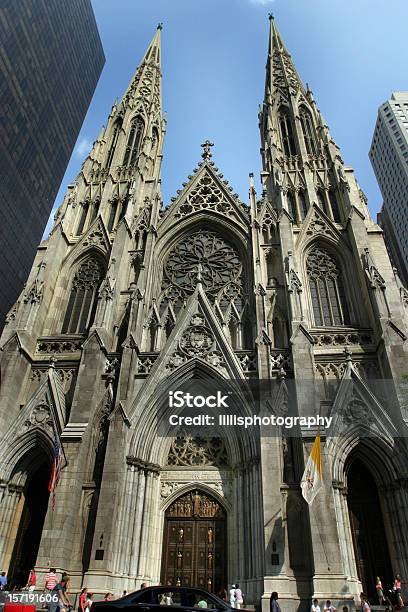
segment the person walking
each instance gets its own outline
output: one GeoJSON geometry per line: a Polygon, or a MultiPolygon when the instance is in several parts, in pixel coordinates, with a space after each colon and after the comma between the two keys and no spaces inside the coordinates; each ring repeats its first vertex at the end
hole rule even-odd
{"type": "Polygon", "coordinates": [[[51,593],[53,597],[51,602],[48,605],[48,612],[68,612],[71,607],[72,607],[69,599],[67,593],[69,582],[69,576],[65,574],[64,579],[57,583],[51,593]]]}
{"type": "Polygon", "coordinates": [[[56,569],[54,568],[50,568],[50,569],[46,576],[45,583],[45,589],[49,591],[53,591],[53,590],[58,583],[58,578],[56,574],[56,569]]]}
{"type": "Polygon", "coordinates": [[[332,605],[330,600],[327,600],[325,605],[324,608],[324,612],[336,612],[336,608],[332,605]]]}
{"type": "Polygon", "coordinates": [[[29,575],[26,587],[24,588],[26,588],[31,592],[35,590],[37,581],[35,570],[33,567],[32,569],[30,569],[29,575]]]}
{"type": "Polygon", "coordinates": [[[278,593],[276,592],[272,592],[270,600],[270,612],[281,612],[280,606],[278,602],[278,593]]]}
{"type": "Polygon", "coordinates": [[[229,596],[230,606],[233,608],[235,608],[236,597],[235,592],[235,584],[232,584],[231,588],[229,592],[229,596]]]}
{"type": "Polygon", "coordinates": [[[0,575],[0,590],[6,590],[6,588],[8,580],[6,573],[6,572],[2,571],[0,575]]]}
{"type": "Polygon", "coordinates": [[[371,609],[366,595],[364,594],[362,594],[361,601],[361,608],[362,612],[371,612],[371,609]]]}
{"type": "Polygon", "coordinates": [[[243,594],[241,589],[240,588],[238,583],[236,583],[235,588],[235,597],[236,601],[235,604],[235,608],[240,609],[243,604],[243,594]]]}
{"type": "Polygon", "coordinates": [[[378,575],[376,578],[376,589],[378,600],[379,605],[382,605],[384,601],[384,592],[382,582],[380,577],[378,575]]]}
{"type": "Polygon", "coordinates": [[[90,612],[92,604],[93,604],[93,599],[92,601],[93,594],[88,592],[87,595],[86,603],[85,612],[90,612]]]}
{"type": "Polygon", "coordinates": [[[394,591],[397,595],[399,603],[401,609],[404,605],[401,594],[401,576],[397,573],[394,580],[394,585],[393,589],[394,591]]]}
{"type": "Polygon", "coordinates": [[[86,587],[82,589],[80,593],[79,600],[78,612],[85,612],[88,589],[86,587]]]}
{"type": "Polygon", "coordinates": [[[311,608],[311,612],[321,612],[321,611],[318,600],[316,597],[313,601],[311,608]]]}

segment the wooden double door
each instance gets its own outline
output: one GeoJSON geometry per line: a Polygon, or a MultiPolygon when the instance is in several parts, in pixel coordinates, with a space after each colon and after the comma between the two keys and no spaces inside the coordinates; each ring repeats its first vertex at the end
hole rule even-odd
{"type": "Polygon", "coordinates": [[[226,519],[225,512],[218,502],[209,495],[196,490],[188,493],[177,499],[166,511],[164,530],[161,581],[163,585],[188,586],[203,588],[211,592],[216,592],[227,586],[227,576],[226,572],[227,562],[226,519]]]}

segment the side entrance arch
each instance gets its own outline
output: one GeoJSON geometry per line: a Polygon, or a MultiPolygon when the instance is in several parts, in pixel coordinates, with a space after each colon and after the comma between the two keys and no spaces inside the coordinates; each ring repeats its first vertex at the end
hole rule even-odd
{"type": "Polygon", "coordinates": [[[166,511],[164,525],[161,578],[162,585],[189,586],[203,588],[215,593],[227,585],[227,520],[225,511],[216,499],[207,493],[196,489],[182,495],[171,504],[166,511]]]}
{"type": "Polygon", "coordinates": [[[377,602],[375,584],[376,576],[380,576],[384,586],[392,584],[393,575],[378,488],[370,472],[361,461],[357,459],[350,466],[347,478],[347,488],[348,492],[347,499],[355,558],[358,576],[362,583],[363,589],[372,602],[377,602]]]}

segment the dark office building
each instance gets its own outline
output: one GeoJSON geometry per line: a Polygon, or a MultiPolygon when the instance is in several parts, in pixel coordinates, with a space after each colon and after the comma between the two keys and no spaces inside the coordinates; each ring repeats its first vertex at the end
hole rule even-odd
{"type": "Polygon", "coordinates": [[[62,179],[105,61],[103,50],[90,0],[0,0],[0,329],[8,311],[18,297],[32,264],[37,246],[41,238],[62,179]]]}

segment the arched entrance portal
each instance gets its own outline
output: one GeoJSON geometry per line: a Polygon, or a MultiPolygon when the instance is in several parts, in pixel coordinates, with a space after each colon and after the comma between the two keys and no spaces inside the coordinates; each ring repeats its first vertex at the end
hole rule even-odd
{"type": "Polygon", "coordinates": [[[392,570],[378,491],[376,484],[370,472],[358,459],[351,464],[348,474],[347,483],[348,494],[347,498],[355,557],[358,575],[362,583],[363,589],[372,602],[377,602],[375,586],[376,576],[380,576],[384,584],[390,584],[392,580],[392,570]]]}
{"type": "Polygon", "coordinates": [[[161,580],[163,585],[175,585],[200,587],[216,593],[220,588],[227,585],[227,556],[226,517],[224,509],[212,496],[199,490],[195,490],[181,496],[170,505],[165,514],[161,580]]]}
{"type": "Polygon", "coordinates": [[[8,575],[10,584],[22,587],[27,583],[29,570],[35,565],[36,561],[49,499],[48,486],[50,475],[50,468],[49,461],[44,457],[37,470],[33,471],[26,483],[16,514],[16,523],[20,512],[20,518],[11,557],[8,575]]]}

